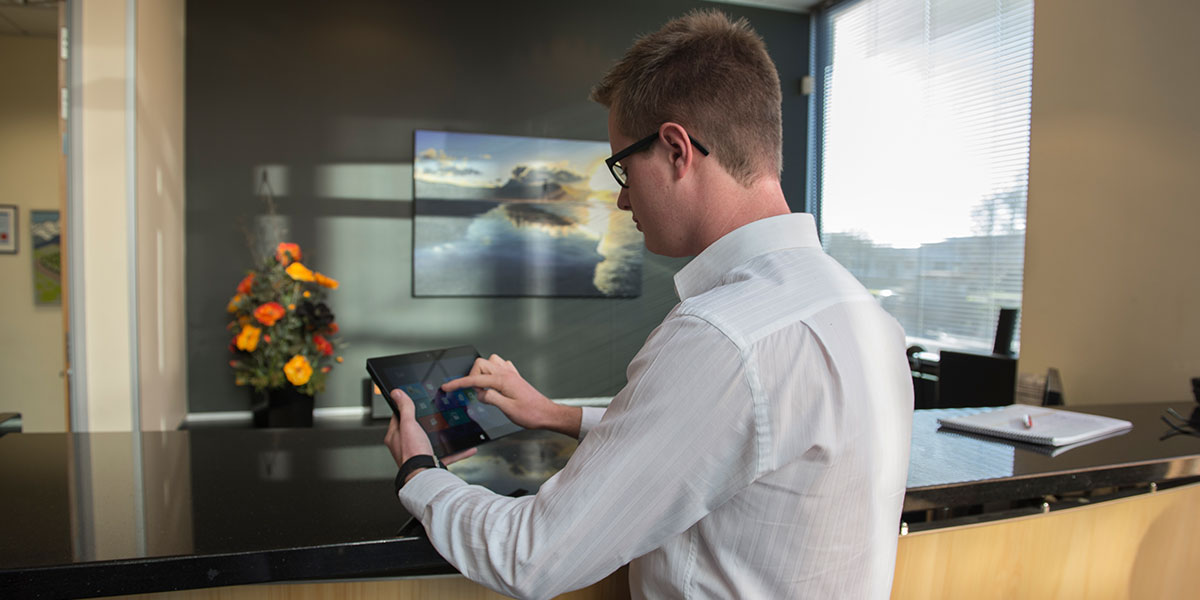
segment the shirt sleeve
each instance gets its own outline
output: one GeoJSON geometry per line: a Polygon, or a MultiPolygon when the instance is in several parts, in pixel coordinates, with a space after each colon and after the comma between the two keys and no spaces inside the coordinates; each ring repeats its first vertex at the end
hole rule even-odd
{"type": "Polygon", "coordinates": [[[535,497],[509,498],[466,483],[447,471],[431,469],[420,473],[401,489],[400,498],[406,508],[420,519],[437,551],[465,576],[503,594],[544,599],[595,583],[622,565],[679,535],[753,481],[756,459],[754,404],[748,375],[738,348],[717,329],[697,317],[670,317],[652,335],[630,365],[627,385],[613,400],[599,423],[588,432],[563,470],[544,483],[535,497]]]}
{"type": "Polygon", "coordinates": [[[602,407],[582,407],[582,414],[578,439],[581,440],[585,438],[588,432],[598,425],[605,414],[606,408],[602,407]]]}

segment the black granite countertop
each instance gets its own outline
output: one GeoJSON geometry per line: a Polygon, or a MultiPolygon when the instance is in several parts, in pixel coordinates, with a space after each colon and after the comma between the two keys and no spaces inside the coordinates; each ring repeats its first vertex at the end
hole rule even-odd
{"type": "MultiPolygon", "coordinates": [[[[377,426],[328,429],[211,429],[146,433],[12,434],[0,437],[0,597],[66,598],[110,595],[276,581],[354,577],[392,577],[455,572],[423,537],[397,535],[409,516],[392,492],[396,467],[382,441],[387,427],[377,426]]],[[[535,493],[542,482],[563,467],[576,446],[576,440],[553,433],[527,431],[487,444],[476,456],[450,467],[458,476],[501,493],[535,493]]]]}
{"type": "Polygon", "coordinates": [[[1160,419],[1168,407],[1187,417],[1198,407],[1195,403],[1099,405],[1062,408],[1127,420],[1135,425],[1132,429],[1109,437],[1078,445],[1054,448],[984,437],[940,428],[937,418],[986,410],[978,408],[918,410],[914,412],[912,444],[904,511],[911,511],[1037,497],[1104,488],[1189,481],[1200,477],[1200,437],[1176,433],[1160,419]]]}
{"type": "MultiPolygon", "coordinates": [[[[207,429],[149,433],[11,434],[0,437],[0,587],[3,597],[89,597],[275,581],[406,576],[454,572],[423,537],[397,535],[409,516],[391,493],[395,466],[382,443],[383,424],[349,428],[296,430],[207,429]]],[[[1200,438],[1186,435],[1165,436],[1170,430],[1158,417],[1168,405],[1187,415],[1193,407],[1184,403],[1085,407],[1085,411],[1128,419],[1136,425],[1127,433],[1052,455],[1042,449],[939,430],[935,420],[952,409],[916,411],[905,511],[1046,495],[1098,487],[1195,480],[1200,474],[1200,438]]],[[[547,432],[523,432],[481,447],[479,455],[450,467],[458,476],[501,493],[532,493],[565,463],[577,445],[573,439],[547,432]]]]}

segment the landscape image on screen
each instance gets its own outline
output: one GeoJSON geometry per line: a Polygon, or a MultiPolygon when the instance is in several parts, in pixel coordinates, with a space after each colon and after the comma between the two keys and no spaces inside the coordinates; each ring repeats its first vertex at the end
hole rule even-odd
{"type": "Polygon", "coordinates": [[[619,188],[603,161],[612,153],[607,142],[583,141],[430,131],[416,131],[414,159],[414,296],[515,296],[634,297],[641,293],[643,239],[629,215],[616,207],[619,188]]]}

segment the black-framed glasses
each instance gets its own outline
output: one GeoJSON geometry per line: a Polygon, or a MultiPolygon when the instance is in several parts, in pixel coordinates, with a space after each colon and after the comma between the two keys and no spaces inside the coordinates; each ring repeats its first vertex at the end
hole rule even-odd
{"type": "MultiPolygon", "coordinates": [[[[621,187],[628,188],[627,181],[627,174],[623,166],[619,164],[619,161],[631,155],[646,149],[659,138],[658,131],[635,142],[611,156],[605,162],[614,178],[621,187]]],[[[709,151],[699,142],[689,136],[691,144],[703,155],[709,155],[709,151]]]]}

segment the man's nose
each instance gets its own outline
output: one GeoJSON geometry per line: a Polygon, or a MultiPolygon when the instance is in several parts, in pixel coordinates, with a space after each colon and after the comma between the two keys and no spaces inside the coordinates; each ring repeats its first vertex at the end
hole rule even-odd
{"type": "Polygon", "coordinates": [[[619,193],[617,201],[617,205],[620,210],[631,211],[631,205],[629,201],[629,196],[627,188],[622,187],[619,193]]]}

